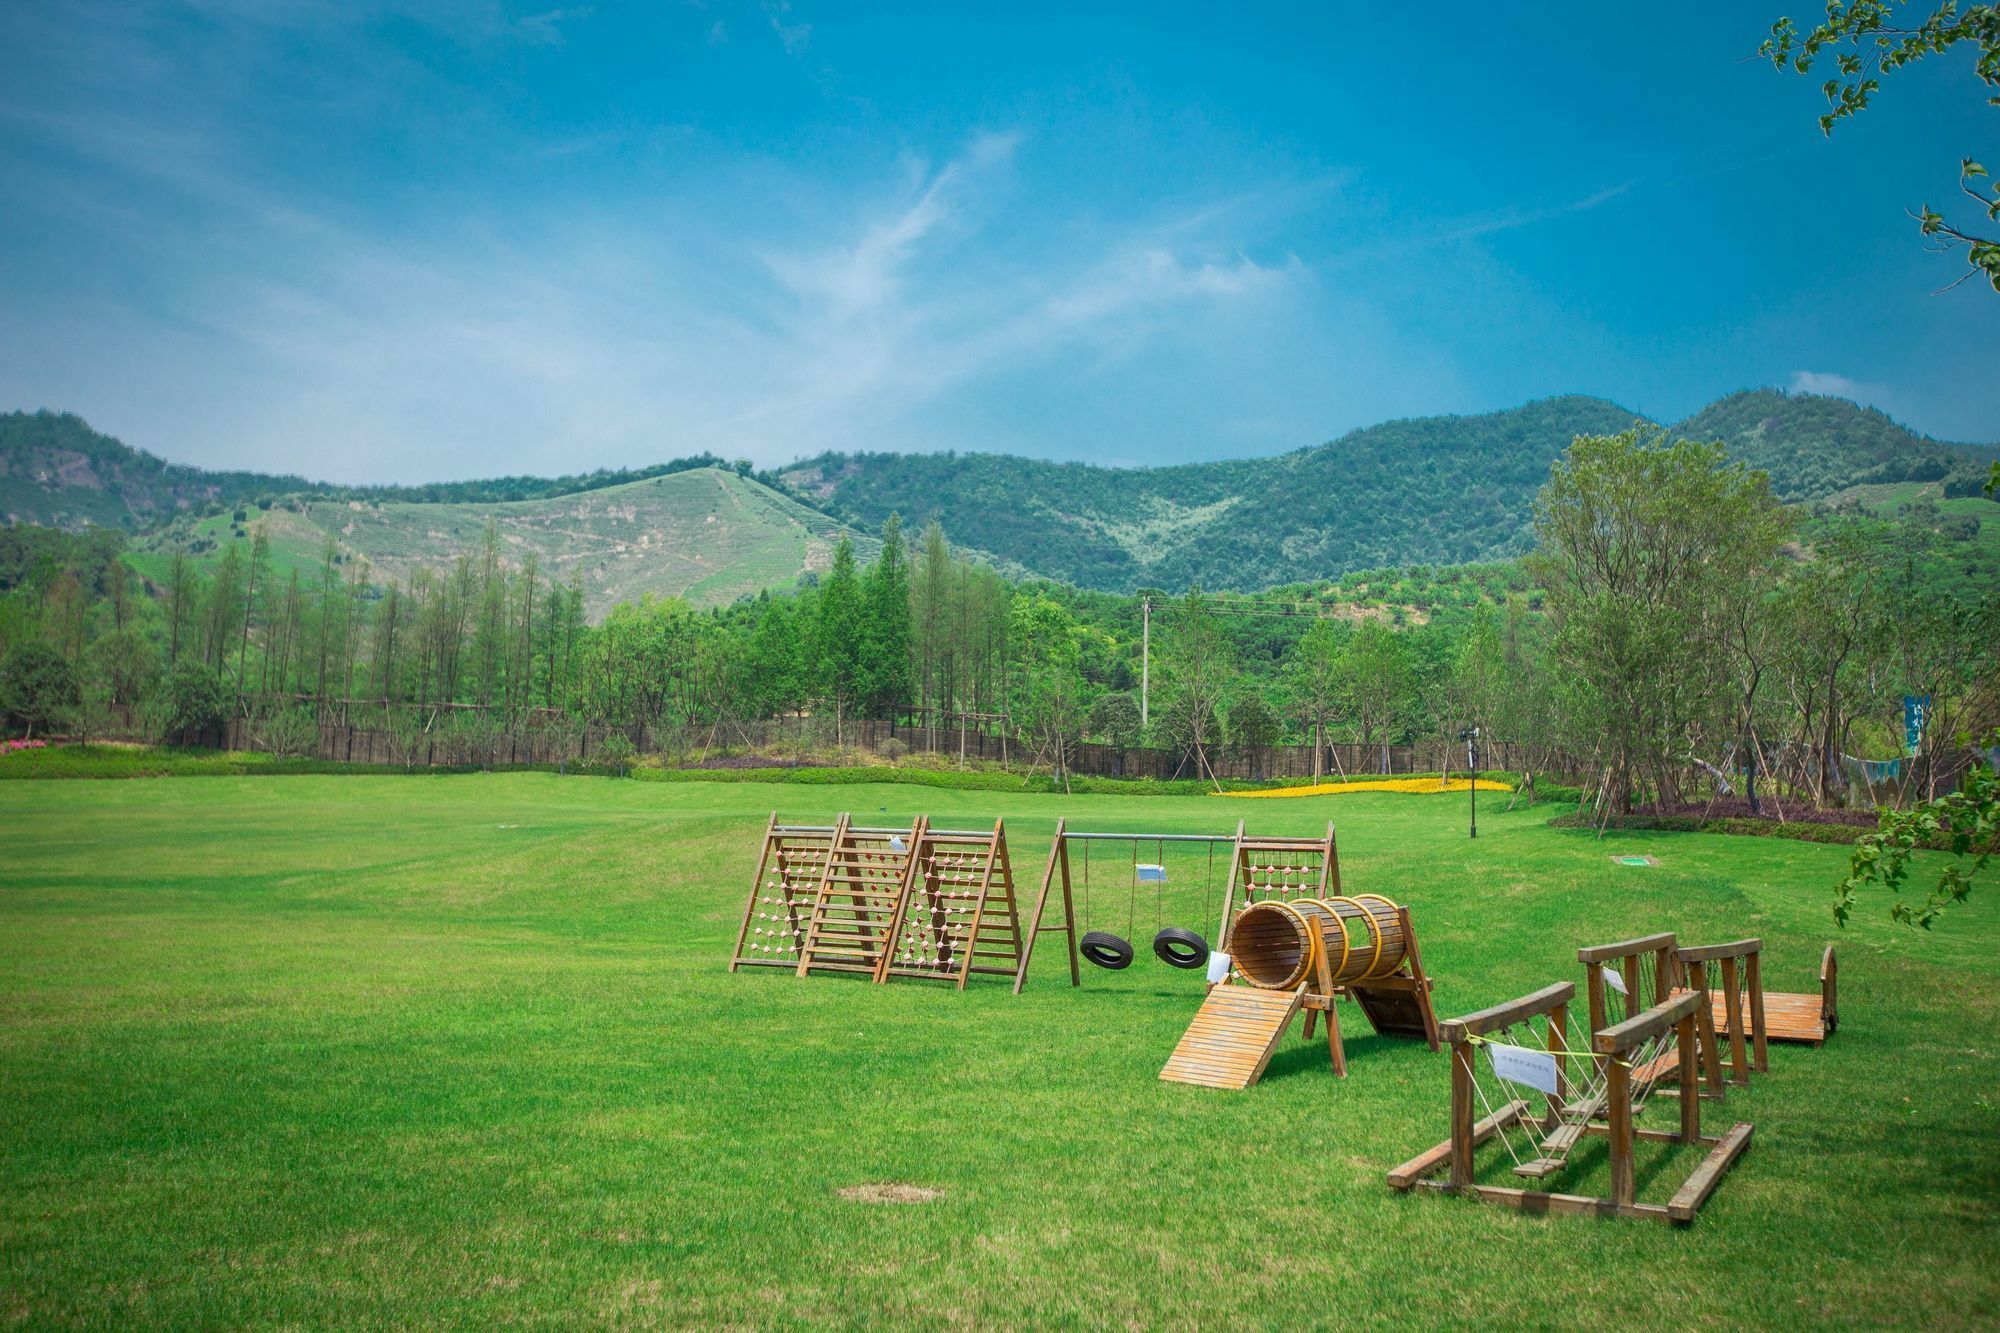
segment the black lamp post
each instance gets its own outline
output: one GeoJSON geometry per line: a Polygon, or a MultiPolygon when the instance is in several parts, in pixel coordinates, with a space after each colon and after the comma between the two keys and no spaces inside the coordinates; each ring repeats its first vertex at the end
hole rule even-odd
{"type": "Polygon", "coordinates": [[[1477,744],[1481,730],[1476,726],[1461,729],[1460,738],[1465,742],[1469,777],[1470,812],[1471,817],[1469,837],[1476,840],[1477,834],[1476,803],[1477,781],[1477,744]]]}

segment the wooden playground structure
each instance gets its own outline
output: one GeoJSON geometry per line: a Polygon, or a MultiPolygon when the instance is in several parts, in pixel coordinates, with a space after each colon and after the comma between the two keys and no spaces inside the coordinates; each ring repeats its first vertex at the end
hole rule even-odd
{"type": "Polygon", "coordinates": [[[858,827],[843,813],[832,826],[779,824],[775,812],[767,826],[762,853],[729,967],[784,967],[803,977],[815,971],[863,973],[879,984],[895,977],[953,981],[959,990],[976,974],[1015,976],[1024,953],[1003,821],[984,831],[934,828],[921,816],[906,828],[858,827]]]}
{"type": "Polygon", "coordinates": [[[1531,1212],[1636,1217],[1686,1224],[1750,1143],[1753,1126],[1741,1121],[1719,1136],[1701,1133],[1701,1102],[1723,1095],[1717,1007],[1730,1014],[1732,1082],[1748,1083],[1751,1064],[1744,1050],[1742,1001],[1748,991],[1750,1026],[1761,1032],[1757,939],[1681,949],[1671,932],[1578,950],[1585,971],[1586,1027],[1571,1029],[1575,983],[1564,982],[1443,1024],[1451,1052],[1451,1106],[1449,1138],[1388,1173],[1392,1188],[1454,1191],[1531,1212]],[[1599,1135],[1606,1140],[1611,1193],[1599,1197],[1482,1182],[1478,1149],[1500,1143],[1516,1177],[1539,1181],[1569,1170],[1580,1143],[1599,1135]],[[1644,1141],[1710,1148],[1664,1204],[1637,1198],[1636,1148],[1644,1141]],[[1668,1131],[1638,1125],[1652,1092],[1678,1082],[1678,1126],[1668,1131]],[[1711,965],[1723,974],[1718,988],[1710,985],[1711,965]]]}
{"type": "Polygon", "coordinates": [[[1336,1005],[1343,998],[1355,1000],[1378,1033],[1424,1039],[1436,1050],[1441,1038],[1408,909],[1378,895],[1343,896],[1334,825],[1320,838],[1250,837],[1240,820],[1233,835],[1162,835],[1071,830],[1060,821],[1030,922],[1015,989],[1023,986],[1035,944],[1045,932],[1064,935],[1072,985],[1081,985],[1079,954],[1089,958],[1090,933],[1078,936],[1072,847],[1104,842],[1223,844],[1231,848],[1220,908],[1221,954],[1230,964],[1229,984],[1215,984],[1161,1073],[1163,1080],[1239,1090],[1257,1083],[1293,1019],[1304,1011],[1306,1038],[1324,1014],[1330,1060],[1337,1075],[1345,1077],[1347,1065],[1336,1005]],[[1052,898],[1060,898],[1061,922],[1045,925],[1052,898]]]}

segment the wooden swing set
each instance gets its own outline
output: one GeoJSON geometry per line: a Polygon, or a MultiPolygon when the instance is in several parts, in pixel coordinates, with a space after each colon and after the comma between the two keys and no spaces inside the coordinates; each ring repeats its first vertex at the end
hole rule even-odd
{"type": "Polygon", "coordinates": [[[1345,1078],[1347,1063],[1336,1003],[1351,998],[1380,1034],[1418,1038],[1439,1050],[1440,1034],[1408,909],[1379,895],[1344,896],[1334,826],[1317,838],[1251,837],[1240,820],[1233,834],[1161,834],[1072,830],[1060,820],[1030,920],[1015,986],[1019,993],[1041,934],[1063,935],[1072,986],[1082,985],[1080,958],[1122,968],[1091,950],[1109,936],[1077,930],[1078,882],[1088,895],[1090,847],[1098,843],[1130,844],[1135,901],[1140,847],[1187,843],[1230,848],[1217,936],[1229,972],[1214,984],[1161,1074],[1164,1080],[1228,1089],[1245,1089],[1260,1079],[1285,1032],[1302,1011],[1308,1040],[1323,1015],[1330,1060],[1336,1074],[1345,1078]],[[1049,922],[1052,899],[1060,899],[1060,920],[1049,922]]]}

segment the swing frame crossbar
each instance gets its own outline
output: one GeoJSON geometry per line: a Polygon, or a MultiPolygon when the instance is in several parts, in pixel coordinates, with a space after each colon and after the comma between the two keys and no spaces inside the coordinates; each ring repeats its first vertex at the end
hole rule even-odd
{"type": "MultiPolygon", "coordinates": [[[[1636,1218],[1685,1225],[1691,1222],[1726,1172],[1749,1146],[1754,1126],[1741,1121],[1719,1136],[1700,1132],[1700,1097],[1679,1098],[1679,1125],[1672,1131],[1637,1127],[1635,1106],[1643,1106],[1643,1086],[1635,1100],[1634,1055],[1671,1037],[1683,1068],[1694,1068],[1697,1016],[1707,999],[1695,991],[1682,991],[1616,1024],[1593,1031],[1586,1056],[1602,1064],[1602,1125],[1595,1107],[1580,1112],[1563,1107],[1570,1091],[1566,1053],[1556,1053],[1557,1089],[1540,1115],[1523,1099],[1515,1096],[1476,1120],[1476,1108],[1485,1101],[1476,1082],[1477,1048],[1485,1037],[1544,1018],[1551,1033],[1566,1033],[1576,985],[1566,981],[1442,1024],[1451,1059],[1451,1116],[1448,1138],[1389,1172],[1386,1180],[1393,1189],[1461,1194],[1535,1214],[1636,1218]],[[1486,1184],[1477,1180],[1476,1150],[1514,1127],[1547,1126],[1563,1115],[1578,1115],[1577,1132],[1607,1138],[1612,1193],[1600,1197],[1486,1184]],[[1635,1146],[1639,1141],[1709,1145],[1709,1151],[1664,1205],[1637,1199],[1635,1146]]],[[[1627,955],[1605,954],[1622,959],[1654,950],[1646,947],[1627,955]]]]}
{"type": "Polygon", "coordinates": [[[1135,850],[1140,843],[1231,845],[1229,877],[1223,900],[1223,920],[1226,925],[1236,886],[1236,870],[1245,840],[1245,822],[1240,820],[1232,834],[1149,833],[1126,831],[1072,831],[1063,817],[1057,824],[1032,914],[1025,933],[1012,992],[1021,993],[1039,936],[1046,933],[1064,934],[1072,987],[1082,985],[1079,958],[1080,933],[1077,928],[1074,887],[1069,850],[1070,843],[1112,842],[1133,844],[1135,850]],[[1062,918],[1059,924],[1044,924],[1051,896],[1060,891],[1062,918]]]}

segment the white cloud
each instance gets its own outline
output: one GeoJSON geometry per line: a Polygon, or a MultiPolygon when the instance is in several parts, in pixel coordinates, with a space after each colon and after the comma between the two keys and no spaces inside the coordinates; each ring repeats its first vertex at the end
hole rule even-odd
{"type": "Polygon", "coordinates": [[[1799,370],[1793,373],[1789,387],[1791,392],[1847,398],[1859,402],[1868,402],[1882,395],[1884,391],[1881,386],[1872,385],[1834,373],[1799,370]]]}

